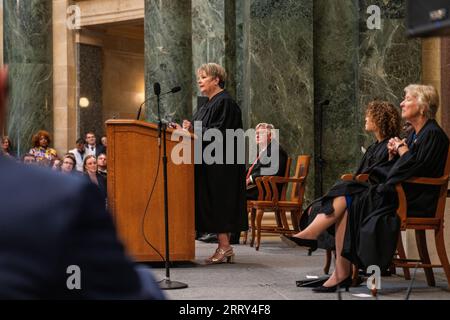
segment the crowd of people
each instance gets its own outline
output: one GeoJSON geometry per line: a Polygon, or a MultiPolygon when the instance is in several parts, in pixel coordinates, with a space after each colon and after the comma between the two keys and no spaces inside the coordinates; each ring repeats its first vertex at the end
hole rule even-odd
{"type": "Polygon", "coordinates": [[[20,158],[17,158],[13,151],[11,139],[7,136],[2,136],[2,147],[0,155],[23,163],[27,165],[35,165],[50,168],[53,170],[61,172],[65,174],[72,174],[84,176],[97,186],[106,202],[107,199],[107,157],[106,153],[107,143],[106,137],[101,138],[102,143],[97,144],[97,139],[94,132],[89,132],[85,134],[85,138],[79,138],[76,142],[76,147],[70,150],[60,157],[55,149],[51,147],[51,138],[49,132],[40,129],[31,139],[32,148],[20,158]]]}

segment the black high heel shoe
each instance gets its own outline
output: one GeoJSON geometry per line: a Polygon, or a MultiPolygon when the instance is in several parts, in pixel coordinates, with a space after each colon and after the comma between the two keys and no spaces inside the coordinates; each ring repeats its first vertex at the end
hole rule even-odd
{"type": "Polygon", "coordinates": [[[305,247],[309,247],[311,252],[317,250],[318,244],[317,245],[317,240],[311,240],[299,238],[291,236],[287,236],[286,238],[296,243],[297,245],[305,247]]]}
{"type": "Polygon", "coordinates": [[[352,284],[352,275],[351,275],[339,283],[333,286],[329,287],[322,286],[313,288],[312,291],[318,293],[332,293],[337,291],[338,285],[340,288],[344,287],[347,293],[349,290],[349,288],[352,284]]]}

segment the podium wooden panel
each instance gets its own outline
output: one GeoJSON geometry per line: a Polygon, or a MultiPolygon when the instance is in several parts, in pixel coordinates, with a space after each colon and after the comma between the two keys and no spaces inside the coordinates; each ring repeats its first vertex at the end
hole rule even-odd
{"type": "MultiPolygon", "coordinates": [[[[128,253],[138,261],[163,261],[156,251],[145,241],[144,234],[149,243],[165,257],[164,198],[162,153],[164,147],[158,148],[158,132],[156,124],[133,120],[110,120],[106,122],[108,145],[107,151],[108,169],[108,196],[109,204],[119,235],[125,246],[128,253]],[[149,197],[156,177],[156,181],[150,201],[149,197]],[[148,207],[145,215],[147,203],[148,207]]],[[[194,190],[194,164],[175,165],[171,159],[172,150],[178,142],[170,140],[173,130],[168,129],[167,134],[169,225],[169,245],[171,261],[187,261],[195,259],[194,190]]],[[[192,136],[187,132],[185,135],[193,148],[192,136]]]]}

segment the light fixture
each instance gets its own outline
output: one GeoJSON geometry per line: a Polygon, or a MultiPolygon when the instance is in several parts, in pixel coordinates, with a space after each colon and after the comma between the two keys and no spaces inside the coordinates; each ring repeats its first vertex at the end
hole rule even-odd
{"type": "Polygon", "coordinates": [[[81,97],[79,100],[79,106],[82,108],[87,108],[89,106],[89,102],[88,98],[84,97],[81,97]]]}

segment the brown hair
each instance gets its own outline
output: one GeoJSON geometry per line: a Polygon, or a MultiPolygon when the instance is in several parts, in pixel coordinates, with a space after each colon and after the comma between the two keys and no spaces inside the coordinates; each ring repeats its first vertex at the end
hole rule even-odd
{"type": "Polygon", "coordinates": [[[49,132],[48,132],[44,130],[39,130],[32,138],[32,143],[33,147],[38,147],[40,146],[39,141],[41,137],[45,137],[47,140],[48,142],[48,146],[49,144],[50,146],[51,140],[49,132]]]}
{"type": "Polygon", "coordinates": [[[396,137],[400,136],[401,124],[401,118],[397,109],[393,104],[386,101],[380,101],[376,100],[368,103],[366,111],[366,115],[370,117],[376,126],[379,128],[382,139],[396,137]]]}
{"type": "Polygon", "coordinates": [[[6,141],[8,141],[9,146],[7,152],[8,150],[8,152],[12,150],[12,143],[9,137],[7,136],[3,136],[2,139],[2,143],[6,141]]]}
{"type": "Polygon", "coordinates": [[[83,172],[87,173],[86,166],[87,160],[91,158],[93,158],[97,163],[96,157],[93,155],[90,155],[86,156],[83,162],[83,172]]]}
{"type": "Polygon", "coordinates": [[[75,156],[71,153],[66,153],[68,154],[65,154],[61,161],[62,161],[61,165],[62,165],[65,159],[68,158],[72,160],[73,164],[72,171],[75,171],[76,167],[76,160],[75,156]]]}

